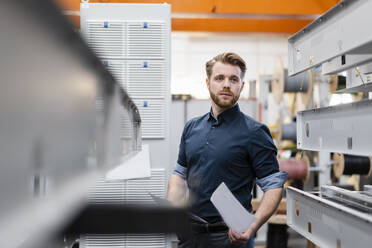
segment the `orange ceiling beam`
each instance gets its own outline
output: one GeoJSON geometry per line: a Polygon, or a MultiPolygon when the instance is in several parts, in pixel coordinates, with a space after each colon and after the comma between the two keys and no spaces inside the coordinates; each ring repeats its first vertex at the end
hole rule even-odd
{"type": "MultiPolygon", "coordinates": [[[[91,0],[90,3],[169,3],[172,7],[172,31],[200,31],[223,32],[259,32],[282,33],[294,33],[301,29],[313,20],[315,15],[319,15],[325,12],[341,0],[235,0],[167,0],[163,1],[155,0],[91,0]]],[[[80,0],[56,0],[62,9],[80,11],[80,0]]],[[[80,27],[80,20],[78,16],[71,15],[70,18],[76,27],[80,27]]]]}
{"type": "Polygon", "coordinates": [[[313,20],[277,20],[255,19],[187,19],[177,18],[172,20],[172,30],[193,31],[220,32],[250,32],[261,33],[259,32],[268,33],[285,33],[289,34],[294,33],[301,29],[313,20]]]}
{"type": "Polygon", "coordinates": [[[216,0],[215,3],[216,8],[216,12],[231,13],[241,13],[264,14],[271,14],[294,15],[311,15],[322,14],[330,8],[337,4],[339,0],[245,0],[216,0]]]}
{"type": "MultiPolygon", "coordinates": [[[[193,13],[197,12],[212,13],[238,13],[261,14],[309,14],[322,14],[341,0],[90,0],[89,3],[168,3],[172,5],[172,12],[189,12],[193,13]]],[[[56,0],[64,9],[75,10],[79,10],[81,0],[56,0]]]]}

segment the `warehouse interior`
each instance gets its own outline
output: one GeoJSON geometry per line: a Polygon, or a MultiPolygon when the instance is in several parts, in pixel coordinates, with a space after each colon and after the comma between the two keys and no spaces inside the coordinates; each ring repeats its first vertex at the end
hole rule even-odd
{"type": "MultiPolygon", "coordinates": [[[[270,218],[253,234],[256,248],[333,248],[370,247],[372,228],[372,99],[372,33],[368,29],[368,23],[372,23],[372,0],[264,0],[258,1],[236,0],[68,0],[15,1],[4,0],[0,10],[1,54],[0,127],[0,247],[62,248],[173,248],[180,247],[180,234],[193,233],[188,202],[176,206],[169,200],[168,184],[178,162],[185,125],[197,117],[213,112],[210,91],[206,83],[206,62],[221,53],[234,52],[244,59],[247,69],[238,103],[240,111],[254,120],[267,126],[277,151],[278,169],[288,174],[280,202],[270,218]]],[[[254,181],[250,199],[252,208],[244,211],[256,214],[266,193],[254,181]]],[[[220,213],[228,228],[232,228],[224,215],[220,213]]]]}

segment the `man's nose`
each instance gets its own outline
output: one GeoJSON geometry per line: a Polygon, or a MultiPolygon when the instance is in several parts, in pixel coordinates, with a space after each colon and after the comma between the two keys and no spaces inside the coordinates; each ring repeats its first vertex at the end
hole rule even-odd
{"type": "Polygon", "coordinates": [[[230,78],[225,78],[225,79],[223,83],[223,87],[226,88],[230,88],[231,82],[229,79],[230,78]]]}

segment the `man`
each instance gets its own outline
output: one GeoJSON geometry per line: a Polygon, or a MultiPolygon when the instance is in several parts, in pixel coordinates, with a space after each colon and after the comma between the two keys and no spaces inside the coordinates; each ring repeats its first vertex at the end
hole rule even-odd
{"type": "Polygon", "coordinates": [[[178,160],[168,185],[168,199],[175,204],[179,204],[185,197],[186,188],[185,181],[189,190],[189,198],[188,202],[191,214],[195,216],[192,220],[192,236],[185,240],[180,240],[179,247],[196,247],[200,248],[215,247],[254,247],[253,235],[267,220],[275,211],[281,199],[282,193],[282,187],[287,177],[286,172],[279,172],[276,156],[277,151],[267,127],[242,113],[237,103],[244,84],[243,78],[246,71],[245,61],[235,53],[222,53],[206,63],[206,70],[207,76],[206,83],[210,93],[212,106],[210,112],[187,122],[182,135],[178,160]],[[260,205],[255,214],[257,220],[243,233],[238,233],[227,228],[216,208],[211,203],[210,198],[215,189],[224,181],[234,195],[247,210],[251,212],[251,193],[255,180],[264,192],[260,205]]]}

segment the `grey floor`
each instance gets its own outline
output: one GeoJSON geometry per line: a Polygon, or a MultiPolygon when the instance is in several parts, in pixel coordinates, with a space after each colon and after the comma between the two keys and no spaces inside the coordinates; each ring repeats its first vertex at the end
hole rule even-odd
{"type": "Polygon", "coordinates": [[[289,236],[288,244],[288,248],[302,248],[306,247],[307,243],[307,240],[302,236],[293,230],[294,229],[288,228],[289,236]]]}

